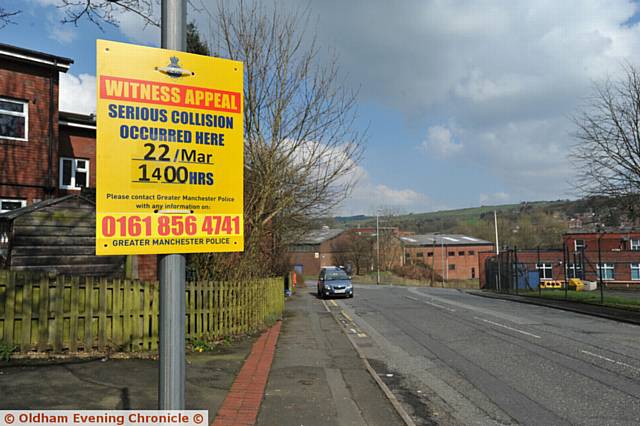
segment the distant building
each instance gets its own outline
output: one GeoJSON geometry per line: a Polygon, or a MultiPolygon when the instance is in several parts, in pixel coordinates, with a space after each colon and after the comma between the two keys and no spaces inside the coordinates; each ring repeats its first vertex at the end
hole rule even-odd
{"type": "Polygon", "coordinates": [[[293,244],[288,247],[289,259],[289,264],[299,273],[305,275],[317,275],[322,267],[327,266],[337,266],[337,259],[339,251],[339,243],[349,237],[343,229],[336,229],[324,227],[322,229],[310,231],[293,244]]]}
{"type": "Polygon", "coordinates": [[[424,235],[400,236],[403,246],[405,264],[423,263],[433,268],[435,272],[446,279],[457,279],[462,280],[479,278],[479,252],[494,251],[494,243],[473,237],[454,234],[428,234],[424,235]]]}

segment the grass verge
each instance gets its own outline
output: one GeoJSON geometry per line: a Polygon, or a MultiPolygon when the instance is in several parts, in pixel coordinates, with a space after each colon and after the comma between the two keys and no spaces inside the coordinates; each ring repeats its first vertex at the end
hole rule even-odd
{"type": "MultiPolygon", "coordinates": [[[[599,291],[585,292],[568,291],[565,299],[565,291],[562,289],[545,289],[540,293],[536,291],[520,292],[519,295],[530,297],[538,297],[558,300],[566,300],[589,304],[601,305],[601,296],[599,291]]],[[[603,302],[603,306],[618,308],[640,312],[640,299],[631,297],[627,298],[623,296],[615,295],[617,296],[607,295],[605,291],[603,302]]]]}

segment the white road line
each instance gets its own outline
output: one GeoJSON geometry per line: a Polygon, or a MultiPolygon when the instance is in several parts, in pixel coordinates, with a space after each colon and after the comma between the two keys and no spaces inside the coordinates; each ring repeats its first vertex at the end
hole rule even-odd
{"type": "Polygon", "coordinates": [[[541,338],[540,336],[524,331],[517,329],[498,323],[492,321],[477,317],[474,317],[474,318],[490,324],[510,330],[516,332],[532,337],[539,339],[541,338]]]}
{"type": "Polygon", "coordinates": [[[433,306],[438,308],[443,309],[450,312],[455,312],[455,309],[449,308],[445,306],[428,301],[424,300],[422,302],[433,306]]]}
{"type": "Polygon", "coordinates": [[[420,300],[416,298],[414,298],[410,296],[403,296],[406,298],[411,300],[420,302],[431,305],[438,308],[446,310],[450,312],[455,312],[455,309],[449,308],[445,306],[439,304],[424,300],[420,300]]]}
{"type": "Polygon", "coordinates": [[[610,362],[615,364],[620,365],[633,370],[636,371],[640,371],[640,368],[627,364],[623,362],[619,361],[600,355],[588,351],[582,350],[581,351],[582,353],[610,362]]]}
{"type": "Polygon", "coordinates": [[[329,312],[330,314],[331,311],[329,307],[327,306],[326,301],[323,300],[322,303],[327,312],[329,312]]]}

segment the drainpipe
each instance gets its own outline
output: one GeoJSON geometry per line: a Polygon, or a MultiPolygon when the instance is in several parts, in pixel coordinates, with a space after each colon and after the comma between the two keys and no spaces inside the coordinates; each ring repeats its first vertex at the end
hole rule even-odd
{"type": "MultiPolygon", "coordinates": [[[[54,96],[54,84],[55,74],[49,78],[49,112],[48,135],[48,161],[47,184],[47,191],[48,193],[46,198],[51,198],[55,190],[55,185],[53,179],[53,175],[54,135],[53,129],[55,109],[54,96]]],[[[57,73],[57,60],[54,60],[54,65],[57,73]]]]}

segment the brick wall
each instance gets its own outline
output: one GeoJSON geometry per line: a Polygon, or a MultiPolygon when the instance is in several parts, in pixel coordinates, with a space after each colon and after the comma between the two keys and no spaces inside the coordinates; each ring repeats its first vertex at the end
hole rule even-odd
{"type": "Polygon", "coordinates": [[[0,198],[26,198],[29,205],[36,199],[44,199],[56,195],[55,181],[58,172],[57,157],[51,160],[51,172],[52,181],[49,180],[49,143],[50,87],[52,77],[54,86],[53,100],[53,109],[54,113],[52,133],[54,158],[57,151],[58,125],[58,71],[26,64],[8,63],[3,64],[0,70],[0,96],[28,101],[28,141],[17,141],[0,138],[0,185],[0,198]]]}
{"type": "Polygon", "coordinates": [[[158,280],[157,271],[157,261],[158,263],[157,255],[138,255],[137,258],[138,278],[142,281],[154,281],[158,280]]]}
{"type": "MultiPolygon", "coordinates": [[[[69,126],[60,126],[59,157],[79,158],[89,160],[89,186],[95,189],[96,183],[96,135],[95,130],[78,128],[69,126]]],[[[74,193],[79,191],[70,190],[68,193],[74,193]]]]}
{"type": "Polygon", "coordinates": [[[436,273],[450,280],[479,278],[481,273],[479,262],[479,253],[492,249],[492,246],[482,245],[474,245],[442,246],[436,245],[435,247],[431,246],[405,246],[405,261],[407,264],[414,263],[422,263],[433,267],[436,273]]]}

